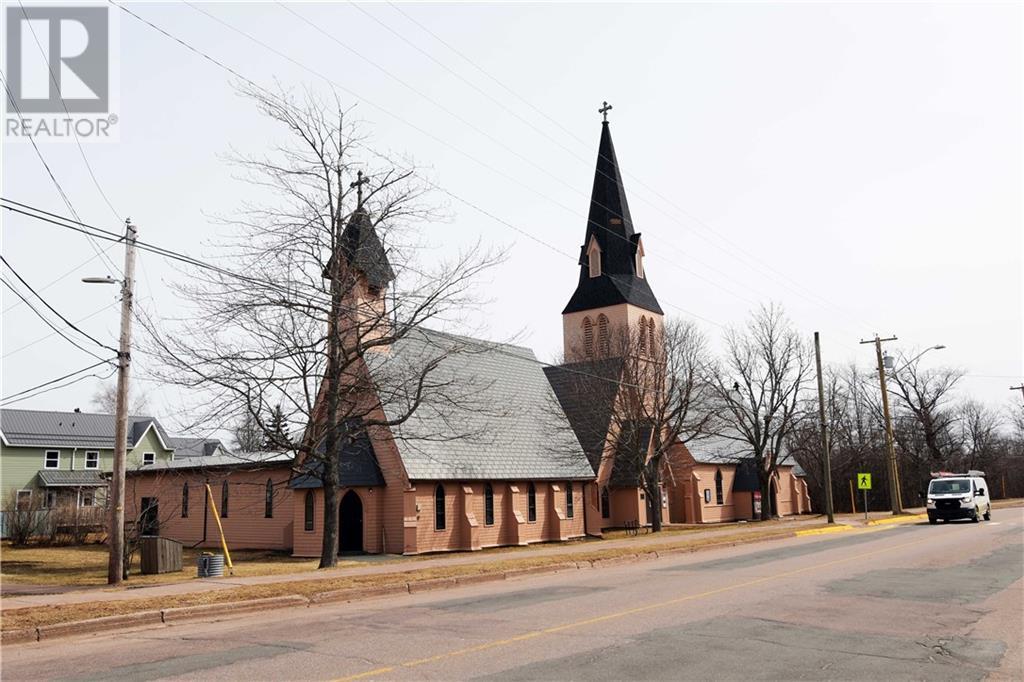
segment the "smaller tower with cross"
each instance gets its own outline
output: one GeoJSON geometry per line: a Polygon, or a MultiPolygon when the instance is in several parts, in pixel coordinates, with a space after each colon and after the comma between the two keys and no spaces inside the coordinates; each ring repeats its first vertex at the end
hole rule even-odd
{"type": "Polygon", "coordinates": [[[602,114],[603,118],[603,122],[608,122],[608,112],[614,108],[607,101],[603,101],[603,106],[597,111],[602,114]]]}

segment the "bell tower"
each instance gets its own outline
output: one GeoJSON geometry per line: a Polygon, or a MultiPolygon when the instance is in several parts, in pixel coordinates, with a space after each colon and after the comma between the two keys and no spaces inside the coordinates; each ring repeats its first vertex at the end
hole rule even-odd
{"type": "Polygon", "coordinates": [[[611,136],[607,113],[612,108],[606,101],[599,111],[603,117],[598,153],[584,242],[580,248],[578,284],[563,312],[564,361],[568,363],[599,359],[615,354],[613,336],[625,330],[643,333],[644,338],[655,339],[661,329],[663,312],[654,295],[644,269],[644,246],[640,235],[634,228],[611,136]]]}

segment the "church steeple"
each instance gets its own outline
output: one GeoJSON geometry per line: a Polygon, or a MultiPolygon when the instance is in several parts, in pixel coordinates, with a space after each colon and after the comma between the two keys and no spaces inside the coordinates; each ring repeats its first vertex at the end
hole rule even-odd
{"type": "Polygon", "coordinates": [[[584,243],[580,250],[580,276],[577,288],[563,312],[565,314],[620,304],[630,304],[658,314],[662,311],[647,280],[642,266],[643,248],[639,234],[634,229],[607,118],[607,112],[611,107],[606,103],[600,111],[606,117],[603,121],[584,243]]]}

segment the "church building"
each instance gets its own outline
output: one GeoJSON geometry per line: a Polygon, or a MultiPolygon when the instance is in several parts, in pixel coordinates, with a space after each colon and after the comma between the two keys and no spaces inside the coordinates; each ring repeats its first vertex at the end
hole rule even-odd
{"type": "MultiPolygon", "coordinates": [[[[644,244],[632,221],[608,122],[603,121],[584,241],[579,250],[579,281],[562,313],[564,356],[562,365],[545,365],[528,348],[419,329],[400,338],[372,361],[395,366],[435,356],[440,361],[430,377],[441,382],[474,382],[475,403],[493,407],[487,411],[448,405],[444,413],[425,405],[399,426],[371,428],[344,448],[340,459],[339,552],[414,554],[569,540],[634,523],[647,524],[651,505],[661,505],[664,522],[695,523],[751,518],[736,505],[726,508],[725,499],[742,500],[744,491],[723,490],[738,480],[736,460],[715,462],[710,470],[699,454],[667,474],[660,499],[648,500],[635,475],[615,463],[617,437],[610,425],[618,397],[622,358],[616,356],[613,334],[625,328],[653,350],[661,337],[664,314],[644,271],[644,244]]],[[[320,556],[323,535],[324,499],[320,469],[313,463],[270,454],[256,459],[170,462],[129,472],[128,517],[159,499],[158,533],[189,543],[214,547],[220,542],[209,521],[211,497],[231,547],[288,549],[296,556],[320,556]]],[[[359,279],[358,293],[374,305],[386,306],[386,290],[394,275],[368,216],[357,209],[343,233],[345,264],[359,279]]],[[[806,487],[788,468],[779,487],[777,510],[796,514],[808,510],[806,487]]],[[[380,416],[386,421],[393,407],[381,399],[380,416]]],[[[318,403],[318,419],[326,408],[318,403]]]]}

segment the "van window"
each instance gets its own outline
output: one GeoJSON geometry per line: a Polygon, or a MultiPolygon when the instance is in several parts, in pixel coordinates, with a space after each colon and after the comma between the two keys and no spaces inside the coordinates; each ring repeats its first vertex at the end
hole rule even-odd
{"type": "Polygon", "coordinates": [[[967,493],[971,493],[971,483],[970,479],[938,479],[931,482],[929,488],[929,493],[934,494],[944,494],[967,493]]]}

